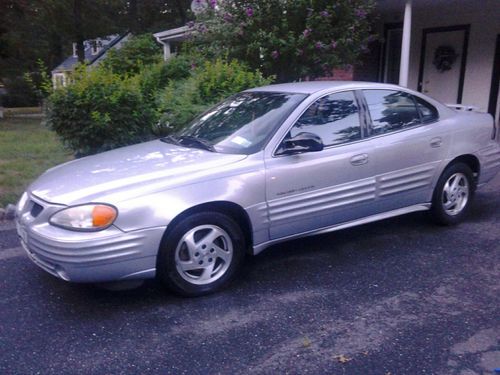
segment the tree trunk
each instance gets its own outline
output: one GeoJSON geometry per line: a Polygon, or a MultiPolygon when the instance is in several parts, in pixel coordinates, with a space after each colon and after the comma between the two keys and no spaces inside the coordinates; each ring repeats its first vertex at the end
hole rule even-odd
{"type": "Polygon", "coordinates": [[[73,5],[73,13],[74,31],[74,35],[77,48],[77,55],[79,63],[84,63],[85,59],[85,54],[84,41],[82,21],[82,4],[81,0],[74,0],[73,5]]]}
{"type": "Polygon", "coordinates": [[[129,3],[129,29],[132,33],[133,34],[137,34],[140,28],[139,18],[138,15],[137,0],[130,0],[129,3]]]}
{"type": "Polygon", "coordinates": [[[63,51],[63,42],[60,34],[54,30],[50,34],[49,51],[49,55],[46,62],[49,69],[50,70],[59,64],[65,57],[63,51]]]}
{"type": "Polygon", "coordinates": [[[181,0],[175,0],[176,6],[182,25],[185,25],[187,21],[187,16],[185,6],[185,2],[181,0]]]}

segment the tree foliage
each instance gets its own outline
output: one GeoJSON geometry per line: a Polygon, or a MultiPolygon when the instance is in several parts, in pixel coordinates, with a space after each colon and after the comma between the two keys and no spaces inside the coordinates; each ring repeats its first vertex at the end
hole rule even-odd
{"type": "Polygon", "coordinates": [[[330,76],[333,68],[355,63],[359,55],[365,50],[371,38],[369,17],[374,8],[374,2],[370,0],[320,0],[316,1],[304,0],[226,0],[208,2],[208,6],[197,18],[197,22],[192,24],[193,45],[208,55],[235,58],[245,62],[253,69],[259,68],[267,75],[276,75],[279,81],[288,81],[308,77],[330,76]]]}
{"type": "Polygon", "coordinates": [[[117,33],[122,34],[128,31],[138,34],[163,30],[184,25],[189,15],[190,0],[177,0],[173,1],[155,0],[141,1],[132,0],[0,0],[0,77],[9,92],[18,94],[19,98],[6,99],[20,104],[36,102],[37,93],[30,91],[28,83],[21,83],[25,73],[31,74],[38,71],[37,61],[41,59],[49,72],[72,53],[72,42],[79,42],[81,55],[84,40],[91,39],[117,33]],[[25,91],[25,98],[21,98],[25,91]],[[23,85],[23,90],[19,89],[23,85]]]}
{"type": "Polygon", "coordinates": [[[53,89],[52,81],[50,76],[47,72],[47,69],[44,63],[41,59],[37,59],[37,69],[29,73],[24,73],[24,79],[30,87],[32,91],[36,96],[39,102],[42,103],[45,98],[52,93],[53,89]]]}

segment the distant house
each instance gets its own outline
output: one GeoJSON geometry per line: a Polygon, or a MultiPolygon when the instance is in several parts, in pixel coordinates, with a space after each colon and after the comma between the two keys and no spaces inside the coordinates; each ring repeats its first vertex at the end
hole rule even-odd
{"type": "MultiPolygon", "coordinates": [[[[378,16],[374,26],[382,37],[368,46],[370,52],[361,58],[362,63],[349,70],[334,69],[332,79],[369,81],[395,83],[427,94],[445,103],[470,105],[494,115],[498,122],[500,115],[500,17],[498,0],[376,0],[378,16]]],[[[188,37],[190,30],[187,26],[155,33],[155,37],[163,46],[165,60],[170,57],[176,44],[188,37]]]]}
{"type": "MultiPolygon", "coordinates": [[[[84,43],[85,61],[89,67],[95,66],[105,58],[107,52],[112,49],[119,49],[130,36],[130,32],[122,35],[117,34],[85,41],[84,43]]],[[[70,80],[71,74],[78,62],[76,43],[73,43],[73,54],[65,60],[52,71],[52,80],[54,88],[66,86],[70,80]]]]}

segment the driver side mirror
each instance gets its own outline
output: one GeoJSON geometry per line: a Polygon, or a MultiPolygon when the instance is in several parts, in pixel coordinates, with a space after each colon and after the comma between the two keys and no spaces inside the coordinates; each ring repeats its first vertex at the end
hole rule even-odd
{"type": "Polygon", "coordinates": [[[319,136],[309,132],[301,132],[294,137],[285,139],[283,140],[282,144],[278,150],[277,154],[282,155],[290,155],[308,152],[313,152],[322,151],[324,147],[322,140],[319,136]]]}

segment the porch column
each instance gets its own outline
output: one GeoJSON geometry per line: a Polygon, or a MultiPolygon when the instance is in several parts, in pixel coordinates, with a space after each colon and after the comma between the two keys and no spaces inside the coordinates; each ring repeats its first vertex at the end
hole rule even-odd
{"type": "Polygon", "coordinates": [[[157,41],[163,46],[163,55],[164,61],[167,61],[171,56],[170,42],[162,40],[161,37],[157,36],[155,36],[157,41]]]}
{"type": "Polygon", "coordinates": [[[399,85],[407,87],[408,83],[410,53],[411,30],[412,6],[412,0],[407,0],[405,6],[404,17],[403,30],[401,52],[400,64],[399,85]]]}
{"type": "Polygon", "coordinates": [[[162,42],[164,47],[164,60],[166,61],[171,57],[171,53],[170,44],[169,42],[162,42]]]}

